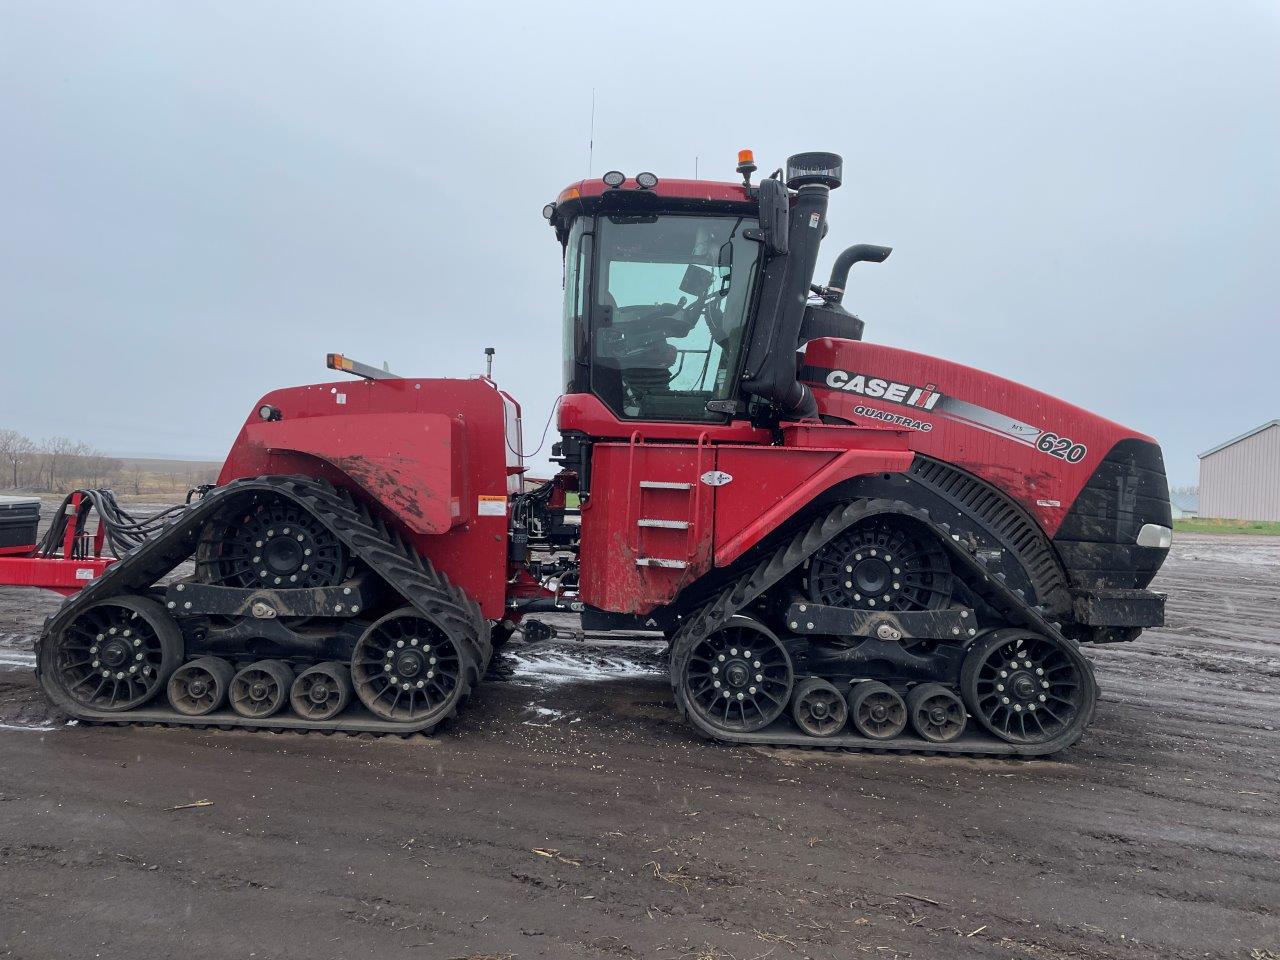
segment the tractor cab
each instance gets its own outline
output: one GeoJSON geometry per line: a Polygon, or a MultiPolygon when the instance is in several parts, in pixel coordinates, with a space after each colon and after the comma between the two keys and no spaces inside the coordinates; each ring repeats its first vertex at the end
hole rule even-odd
{"type": "Polygon", "coordinates": [[[811,394],[796,380],[796,358],[830,189],[839,185],[841,160],[835,154],[801,154],[789,159],[785,186],[778,174],[753,186],[749,177],[756,168],[748,150],[739,154],[740,183],[693,180],[664,180],[645,172],[631,179],[616,171],[572,185],[543,210],[564,247],[564,392],[595,395],[619,421],[723,423],[734,417],[803,419],[816,413],[811,394]]]}

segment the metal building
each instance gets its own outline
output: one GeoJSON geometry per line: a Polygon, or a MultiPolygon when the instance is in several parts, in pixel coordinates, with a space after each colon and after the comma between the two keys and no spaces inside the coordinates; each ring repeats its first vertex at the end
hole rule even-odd
{"type": "Polygon", "coordinates": [[[1238,519],[1258,521],[1280,521],[1280,419],[1274,419],[1200,454],[1199,515],[1208,518],[1238,519]]]}

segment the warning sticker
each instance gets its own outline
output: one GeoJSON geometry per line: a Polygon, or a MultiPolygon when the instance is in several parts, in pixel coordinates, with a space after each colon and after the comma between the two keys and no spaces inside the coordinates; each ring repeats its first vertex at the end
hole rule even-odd
{"type": "Polygon", "coordinates": [[[77,568],[75,571],[75,578],[78,580],[90,580],[94,579],[94,570],[91,568],[77,568]]]}
{"type": "Polygon", "coordinates": [[[507,508],[507,498],[503,496],[488,496],[482,495],[478,497],[477,515],[482,516],[506,516],[507,508]]]}

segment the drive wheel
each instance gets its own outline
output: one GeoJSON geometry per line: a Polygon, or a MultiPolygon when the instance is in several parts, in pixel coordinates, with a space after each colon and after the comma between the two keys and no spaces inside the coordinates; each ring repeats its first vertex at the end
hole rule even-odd
{"type": "Polygon", "coordinates": [[[863,681],[850,690],[848,696],[849,713],[854,727],[861,735],[873,740],[887,740],[897,736],[905,730],[908,721],[906,704],[898,693],[886,684],[876,681],[863,681]]]}
{"type": "Polygon", "coordinates": [[[202,716],[217,710],[226,700],[231,681],[235,673],[234,667],[228,661],[214,657],[202,657],[188,662],[177,669],[168,682],[167,693],[170,704],[178,712],[187,716],[202,716]]]}
{"type": "Polygon", "coordinates": [[[934,683],[923,683],[909,691],[906,701],[907,712],[914,730],[923,739],[937,743],[945,743],[956,739],[963,733],[967,719],[964,706],[960,698],[944,686],[934,683]]]}
{"type": "Polygon", "coordinates": [[[234,587],[310,588],[334,586],[345,580],[349,559],[347,550],[319,519],[297,504],[282,496],[267,493],[240,507],[224,511],[203,527],[196,555],[197,576],[202,582],[234,587]]]}
{"type": "Polygon", "coordinates": [[[242,669],[233,677],[230,687],[229,696],[232,709],[242,716],[257,719],[268,717],[282,709],[288,699],[288,695],[293,679],[293,671],[289,665],[279,660],[259,660],[242,669]]]}
{"type": "Polygon", "coordinates": [[[146,703],[162,689],[183,658],[184,644],[178,627],[159,604],[145,597],[123,595],[103,600],[85,608],[60,631],[49,638],[40,646],[41,670],[56,697],[63,697],[77,706],[108,712],[126,711],[146,703]]]}
{"type": "Polygon", "coordinates": [[[752,732],[766,727],[780,716],[787,707],[793,684],[793,669],[790,657],[780,640],[760,622],[745,616],[736,616],[693,645],[686,655],[673,657],[677,679],[677,695],[702,723],[718,731],[734,733],[752,732]]]}
{"type": "Polygon", "coordinates": [[[290,703],[297,714],[306,719],[316,721],[329,720],[341,713],[350,701],[352,690],[349,667],[337,662],[326,662],[312,666],[297,676],[290,690],[290,703]]]}
{"type": "Polygon", "coordinates": [[[951,602],[953,579],[949,560],[943,547],[931,532],[906,518],[889,515],[869,518],[854,525],[819,550],[812,559],[808,574],[808,593],[813,602],[836,607],[897,611],[938,610],[951,602]]]}
{"type": "Polygon", "coordinates": [[[1038,745],[1061,739],[1069,743],[1077,739],[1092,717],[1096,703],[1096,686],[1089,663],[1075,648],[1049,637],[1021,629],[1004,629],[980,638],[968,651],[961,672],[961,689],[968,707],[987,731],[1006,742],[1038,745]]]}
{"type": "Polygon", "coordinates": [[[380,719],[394,722],[415,723],[444,718],[454,708],[464,692],[464,658],[458,643],[434,622],[425,618],[414,607],[404,607],[385,616],[369,626],[357,643],[352,657],[351,678],[357,695],[363,704],[380,719]]]}

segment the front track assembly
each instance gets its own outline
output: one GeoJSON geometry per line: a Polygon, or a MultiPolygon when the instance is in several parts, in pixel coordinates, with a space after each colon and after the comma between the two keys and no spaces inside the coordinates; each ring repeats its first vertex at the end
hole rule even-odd
{"type": "Polygon", "coordinates": [[[872,499],[837,505],[812,521],[681,623],[671,638],[671,679],[678,708],[701,734],[721,741],[762,745],[1021,757],[1047,756],[1077,743],[1094,714],[1098,690],[1090,664],[1047,614],[988,568],[984,554],[920,508],[898,500],[872,499]],[[904,526],[930,537],[930,545],[915,544],[912,562],[897,531],[904,526]],[[954,577],[961,587],[947,605],[938,593],[954,577]],[[876,676],[889,664],[898,665],[898,677],[876,676]],[[809,594],[798,592],[797,577],[807,577],[809,594]],[[837,672],[845,687],[829,682],[837,672]]]}
{"type": "Polygon", "coordinates": [[[87,723],[155,724],[282,731],[403,735],[427,732],[454,715],[484,674],[491,658],[490,627],[477,606],[392,530],[346,493],[323,481],[302,477],[266,477],[236,481],[207,493],[64,605],[49,619],[36,645],[37,675],[50,700],[71,717],[87,723]],[[354,650],[336,658],[324,623],[343,627],[354,650]],[[197,574],[162,588],[158,582],[189,559],[195,559],[197,574]],[[254,643],[270,644],[272,636],[294,643],[279,656],[254,654],[254,643]],[[292,632],[275,619],[287,616],[292,632]],[[371,598],[381,607],[361,609],[371,598]],[[220,643],[223,649],[197,649],[220,643]]]}

